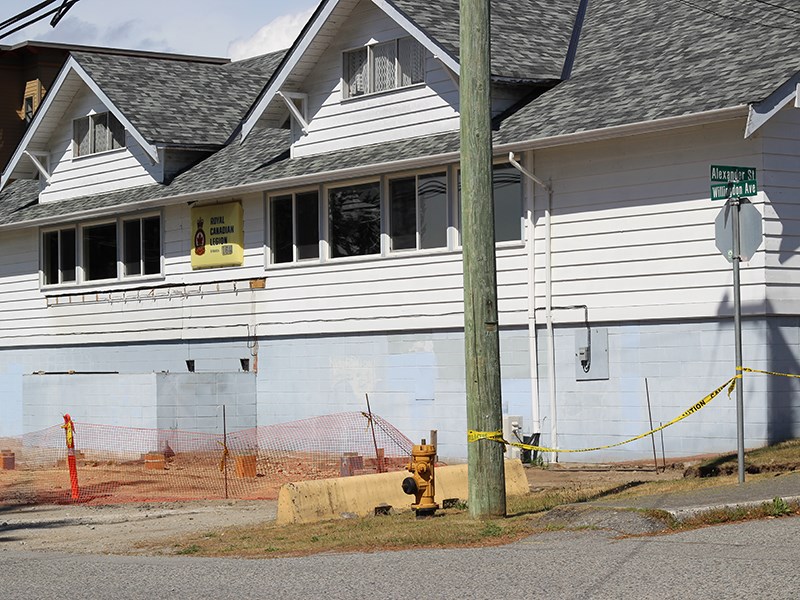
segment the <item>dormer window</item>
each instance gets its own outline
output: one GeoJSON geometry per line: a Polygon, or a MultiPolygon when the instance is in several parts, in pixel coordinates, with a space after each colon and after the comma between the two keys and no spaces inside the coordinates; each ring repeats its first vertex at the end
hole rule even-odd
{"type": "Polygon", "coordinates": [[[367,94],[383,92],[424,82],[425,70],[425,55],[423,46],[412,37],[404,37],[387,42],[375,44],[349,51],[344,52],[343,81],[343,98],[357,97],[367,94]]]}
{"type": "Polygon", "coordinates": [[[125,147],[125,128],[112,113],[104,112],[73,120],[74,157],[89,155],[125,147]]]}

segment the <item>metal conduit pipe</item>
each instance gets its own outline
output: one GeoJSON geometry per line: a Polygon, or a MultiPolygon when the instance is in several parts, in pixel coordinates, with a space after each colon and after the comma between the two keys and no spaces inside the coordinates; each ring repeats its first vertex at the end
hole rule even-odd
{"type": "MultiPolygon", "coordinates": [[[[546,299],[545,306],[548,337],[548,370],[550,415],[551,419],[550,430],[550,445],[557,448],[557,431],[555,377],[555,358],[552,319],[551,251],[551,225],[552,187],[523,167],[517,160],[513,152],[509,152],[509,162],[526,177],[546,190],[548,195],[545,213],[545,247],[546,299]]],[[[529,219],[528,254],[529,261],[528,296],[529,355],[532,383],[531,397],[532,407],[533,433],[540,433],[541,423],[538,390],[538,372],[536,327],[534,285],[535,278],[534,269],[534,247],[533,206],[531,206],[529,219]]],[[[553,453],[551,460],[557,462],[557,454],[553,453]]],[[[533,161],[531,156],[529,163],[533,161]]]]}

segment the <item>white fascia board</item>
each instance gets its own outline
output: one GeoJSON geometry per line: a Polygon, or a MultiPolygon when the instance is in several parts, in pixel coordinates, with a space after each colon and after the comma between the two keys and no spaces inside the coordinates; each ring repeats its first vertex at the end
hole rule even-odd
{"type": "Polygon", "coordinates": [[[74,58],[70,57],[62,68],[38,109],[34,115],[33,119],[2,174],[0,178],[0,190],[4,189],[12,173],[24,155],[35,134],[49,109],[53,103],[58,91],[63,85],[74,65],[77,64],[74,58]]]}
{"type": "Polygon", "coordinates": [[[79,64],[75,58],[70,56],[65,63],[35,114],[33,119],[2,175],[0,179],[0,190],[4,189],[12,173],[25,153],[64,83],[71,72],[76,73],[125,127],[153,160],[158,163],[158,153],[156,148],[148,143],[123,114],[113,104],[106,95],[79,64]]]}
{"type": "Polygon", "coordinates": [[[793,100],[797,101],[798,86],[800,85],[800,71],[780,86],[763,101],[753,104],[750,107],[745,134],[745,138],[749,137],[762,126],[766,123],[778,112],[793,100]]]}
{"type": "Polygon", "coordinates": [[[460,76],[460,64],[443,48],[439,45],[425,33],[414,23],[406,17],[390,2],[386,0],[372,0],[373,3],[410,34],[427,49],[432,53],[435,58],[441,62],[457,76],[460,76]]]}
{"type": "Polygon", "coordinates": [[[76,60],[72,68],[84,81],[91,90],[100,100],[114,115],[145,151],[155,164],[160,162],[159,155],[157,147],[149,143],[127,118],[113,103],[94,80],[90,76],[76,60]]]}
{"type": "Polygon", "coordinates": [[[338,4],[340,0],[329,0],[319,13],[302,38],[298,40],[292,48],[288,57],[279,72],[275,73],[268,87],[254,108],[242,123],[242,143],[245,140],[297,64],[322,28],[338,4]]]}

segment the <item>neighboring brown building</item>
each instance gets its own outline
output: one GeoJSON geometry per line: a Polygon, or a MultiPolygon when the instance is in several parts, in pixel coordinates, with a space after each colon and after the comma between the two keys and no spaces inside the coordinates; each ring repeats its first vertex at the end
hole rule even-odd
{"type": "Polygon", "coordinates": [[[169,57],[178,60],[189,60],[220,64],[230,62],[227,58],[202,57],[178,55],[140,51],[45,42],[28,41],[12,45],[0,45],[0,171],[2,171],[19,143],[31,119],[71,51],[76,51],[130,56],[151,57],[169,57]]]}

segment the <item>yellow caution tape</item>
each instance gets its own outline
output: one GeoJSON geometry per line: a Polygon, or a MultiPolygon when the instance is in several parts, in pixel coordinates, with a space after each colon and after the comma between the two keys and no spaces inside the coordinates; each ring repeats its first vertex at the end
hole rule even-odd
{"type": "Polygon", "coordinates": [[[539,452],[570,453],[588,452],[620,446],[638,440],[662,430],[684,419],[700,410],[709,403],[727,387],[727,394],[729,398],[735,389],[737,379],[742,379],[743,372],[755,373],[800,379],[800,375],[794,374],[761,370],[738,366],[736,368],[737,374],[726,382],[672,420],[656,428],[626,440],[612,444],[590,448],[574,449],[559,449],[514,442],[509,442],[502,437],[502,431],[485,432],[472,430],[468,430],[468,442],[472,443],[482,439],[493,441],[506,445],[539,452]]]}
{"type": "Polygon", "coordinates": [[[516,442],[509,442],[502,438],[502,431],[484,432],[472,430],[468,431],[468,442],[473,442],[484,439],[523,449],[540,452],[557,453],[574,453],[587,452],[616,447],[635,441],[662,430],[678,422],[699,411],[707,405],[727,387],[727,393],[729,397],[735,388],[736,379],[741,377],[741,373],[730,379],[672,420],[656,428],[626,440],[612,444],[588,448],[576,449],[563,449],[538,446],[516,442]]]}
{"type": "Polygon", "coordinates": [[[800,375],[779,372],[775,372],[755,369],[744,367],[737,367],[736,370],[741,371],[755,373],[778,376],[793,378],[800,378],[800,375]]]}
{"type": "Polygon", "coordinates": [[[494,441],[500,441],[504,442],[502,435],[502,430],[500,430],[489,432],[484,432],[472,430],[468,430],[468,442],[472,443],[481,439],[488,439],[494,441]]]}

